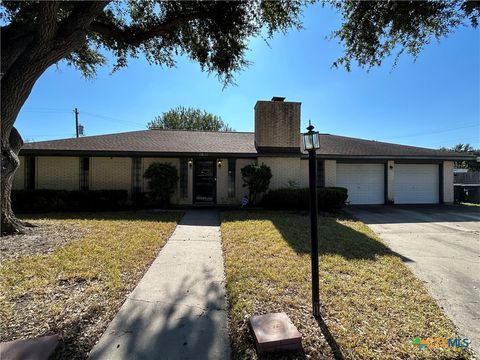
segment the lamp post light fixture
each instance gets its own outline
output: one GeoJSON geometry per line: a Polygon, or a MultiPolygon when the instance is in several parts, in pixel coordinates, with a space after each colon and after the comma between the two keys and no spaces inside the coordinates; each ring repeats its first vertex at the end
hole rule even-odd
{"type": "Polygon", "coordinates": [[[312,279],[312,298],[313,316],[316,318],[320,317],[319,283],[318,242],[318,211],[317,188],[317,159],[316,152],[320,147],[319,133],[313,130],[314,128],[309,121],[309,125],[307,128],[308,132],[303,134],[304,148],[308,151],[309,157],[309,179],[310,201],[310,214],[311,236],[311,257],[312,279]]]}

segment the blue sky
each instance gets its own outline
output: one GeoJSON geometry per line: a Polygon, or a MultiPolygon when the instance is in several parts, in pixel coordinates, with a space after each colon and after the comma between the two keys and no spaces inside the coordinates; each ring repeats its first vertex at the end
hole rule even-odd
{"type": "Polygon", "coordinates": [[[403,55],[396,68],[392,68],[393,59],[387,59],[382,66],[368,71],[355,67],[350,71],[331,68],[332,62],[342,55],[343,48],[337,41],[324,39],[340,24],[338,14],[329,9],[318,6],[310,6],[304,13],[305,30],[292,30],[286,35],[278,34],[267,44],[260,38],[251,40],[248,58],[253,64],[235,77],[236,85],[225,88],[215,76],[201,72],[199,65],[181,57],[175,69],[148,65],[144,59],[132,60],[127,68],[110,75],[111,64],[101,69],[94,80],[84,79],[78,71],[61,63],[48,69],[38,81],[15,123],[24,138],[37,141],[60,138],[72,137],[75,133],[73,108],[78,107],[80,123],[84,125],[86,136],[145,129],[147,124],[153,117],[178,105],[198,107],[218,115],[238,131],[253,131],[253,106],[258,99],[267,100],[274,96],[284,96],[289,100],[302,102],[302,130],[310,118],[319,132],[428,147],[452,146],[460,142],[480,146],[480,31],[468,27],[460,28],[448,37],[427,46],[415,63],[409,55],[403,55]]]}

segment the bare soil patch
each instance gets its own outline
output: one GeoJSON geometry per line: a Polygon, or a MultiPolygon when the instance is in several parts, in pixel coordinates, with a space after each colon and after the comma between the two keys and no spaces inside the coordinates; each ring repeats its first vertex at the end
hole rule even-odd
{"type": "Polygon", "coordinates": [[[28,232],[24,234],[0,237],[0,262],[5,259],[27,255],[44,254],[50,253],[74,240],[80,239],[88,233],[90,229],[85,227],[77,226],[70,224],[66,224],[44,219],[38,219],[28,221],[36,226],[27,230],[28,232]]]}

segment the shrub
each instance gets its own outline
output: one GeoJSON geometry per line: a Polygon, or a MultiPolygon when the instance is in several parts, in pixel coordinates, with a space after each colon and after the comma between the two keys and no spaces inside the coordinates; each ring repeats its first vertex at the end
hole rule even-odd
{"type": "Polygon", "coordinates": [[[244,182],[243,186],[249,188],[249,202],[254,205],[258,195],[267,191],[272,175],[270,167],[264,164],[258,165],[256,162],[251,164],[247,165],[241,169],[242,179],[244,182]]]}
{"type": "MultiPolygon", "coordinates": [[[[276,209],[309,210],[309,188],[282,188],[270,191],[263,197],[263,205],[268,208],[276,209]]],[[[318,188],[317,193],[318,205],[319,209],[327,211],[333,211],[341,209],[344,205],[348,195],[347,189],[336,187],[328,187],[324,188],[318,188]]]]}
{"type": "Polygon", "coordinates": [[[12,206],[15,211],[21,211],[25,212],[34,211],[80,211],[111,210],[124,209],[128,207],[128,192],[125,190],[106,190],[84,191],[71,191],[57,190],[40,189],[36,190],[12,190],[12,206]]]}
{"type": "Polygon", "coordinates": [[[160,206],[165,207],[169,205],[170,196],[175,190],[179,179],[176,168],[172,165],[168,163],[152,163],[145,172],[144,176],[148,181],[148,185],[154,200],[158,200],[160,202],[160,206]]]}

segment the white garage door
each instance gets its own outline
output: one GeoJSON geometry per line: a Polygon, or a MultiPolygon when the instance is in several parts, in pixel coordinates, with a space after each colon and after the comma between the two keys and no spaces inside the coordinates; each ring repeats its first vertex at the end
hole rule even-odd
{"type": "Polygon", "coordinates": [[[351,204],[384,204],[384,164],[347,164],[337,163],[336,185],[340,187],[344,187],[348,189],[348,202],[351,204]]]}
{"type": "Polygon", "coordinates": [[[439,170],[438,165],[432,164],[395,164],[394,177],[394,200],[395,204],[419,204],[438,203],[439,199],[439,170]]]}

